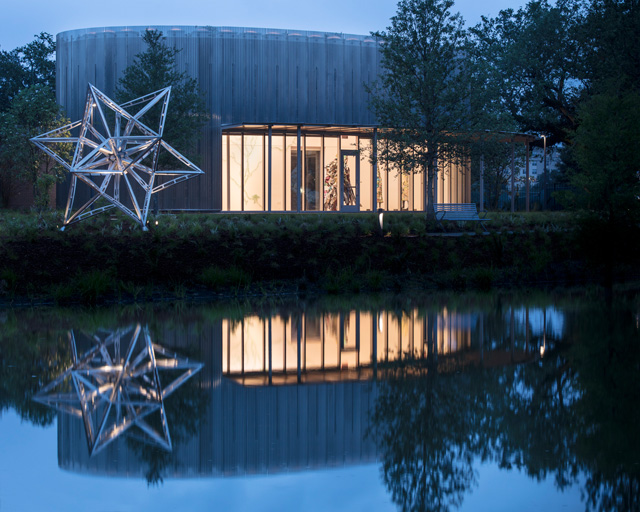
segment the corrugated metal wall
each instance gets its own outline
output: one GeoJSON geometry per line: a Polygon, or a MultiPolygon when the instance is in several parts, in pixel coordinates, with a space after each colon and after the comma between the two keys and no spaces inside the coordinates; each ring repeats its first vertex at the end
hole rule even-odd
{"type": "MultiPolygon", "coordinates": [[[[170,188],[158,195],[160,209],[219,209],[221,205],[221,125],[239,123],[370,125],[376,122],[368,107],[368,98],[363,85],[374,80],[381,68],[377,42],[372,37],[341,34],[286,30],[215,27],[152,26],[165,34],[167,46],[178,48],[177,65],[179,71],[185,71],[198,80],[213,118],[202,131],[200,164],[205,175],[170,188]]],[[[147,27],[107,27],[63,32],[57,35],[57,98],[73,121],[81,117],[88,83],[92,83],[110,97],[114,96],[117,83],[125,68],[145,49],[141,37],[147,27]]],[[[68,186],[62,185],[58,193],[60,207],[65,202],[68,186]]]]}
{"type": "MultiPolygon", "coordinates": [[[[376,460],[377,452],[374,440],[366,435],[369,413],[375,402],[377,388],[370,382],[350,382],[297,386],[242,387],[224,378],[219,385],[210,391],[209,409],[196,434],[187,441],[175,444],[168,466],[162,472],[165,477],[213,476],[276,473],[371,463],[376,460]]],[[[131,448],[125,438],[119,438],[93,457],[89,457],[82,420],[66,414],[58,414],[58,464],[61,468],[82,473],[121,476],[144,476],[149,466],[131,448]]]]}

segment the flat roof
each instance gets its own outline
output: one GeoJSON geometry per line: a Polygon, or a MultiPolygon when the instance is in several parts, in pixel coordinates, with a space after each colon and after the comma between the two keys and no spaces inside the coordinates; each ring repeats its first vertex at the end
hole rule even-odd
{"type": "Polygon", "coordinates": [[[296,135],[299,126],[302,133],[306,135],[325,135],[329,134],[338,135],[355,135],[367,137],[373,137],[374,130],[378,128],[377,126],[347,125],[298,124],[265,124],[242,123],[222,125],[222,132],[244,134],[264,134],[271,126],[272,132],[279,134],[285,133],[286,134],[296,135]]]}
{"type": "Polygon", "coordinates": [[[101,34],[112,34],[116,36],[139,35],[145,31],[150,29],[162,31],[164,36],[173,37],[199,37],[264,39],[269,40],[276,39],[287,39],[296,40],[307,39],[311,41],[342,42],[347,44],[360,43],[379,45],[377,38],[371,35],[349,34],[345,33],[303,30],[266,28],[199,25],[188,26],[182,25],[149,25],[127,26],[116,26],[94,27],[74,29],[60,32],[56,36],[68,39],[73,39],[101,34]]]}
{"type": "MultiPolygon", "coordinates": [[[[224,132],[241,134],[262,134],[268,131],[270,126],[274,133],[296,135],[299,126],[302,133],[307,135],[311,134],[324,135],[328,134],[341,135],[355,135],[367,137],[373,137],[374,130],[381,128],[376,125],[334,125],[312,124],[287,124],[277,123],[271,124],[249,123],[237,123],[222,125],[221,127],[224,132]]],[[[535,141],[540,140],[540,136],[523,133],[500,131],[494,132],[488,130],[478,133],[478,138],[485,138],[494,140],[505,143],[511,142],[520,143],[531,143],[535,141]]]]}

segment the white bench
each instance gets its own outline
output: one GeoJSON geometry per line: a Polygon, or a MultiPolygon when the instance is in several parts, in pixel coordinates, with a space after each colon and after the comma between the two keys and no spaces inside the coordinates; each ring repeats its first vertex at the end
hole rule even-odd
{"type": "Polygon", "coordinates": [[[434,205],[435,216],[436,220],[440,226],[444,230],[442,223],[443,220],[461,222],[470,221],[479,222],[484,231],[488,232],[483,223],[491,220],[484,217],[480,217],[475,203],[442,203],[434,205]]]}

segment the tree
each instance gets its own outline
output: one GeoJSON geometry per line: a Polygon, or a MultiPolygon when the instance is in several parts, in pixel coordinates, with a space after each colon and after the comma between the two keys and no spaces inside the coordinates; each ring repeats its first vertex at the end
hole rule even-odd
{"type": "Polygon", "coordinates": [[[8,110],[11,102],[22,89],[36,84],[47,87],[53,94],[55,87],[55,62],[54,58],[56,46],[52,36],[47,33],[43,32],[36,36],[33,42],[8,52],[0,50],[0,113],[8,110]]]}
{"type": "Polygon", "coordinates": [[[380,132],[379,158],[395,166],[400,173],[423,172],[426,178],[425,209],[432,214],[435,200],[435,177],[440,160],[459,157],[461,149],[459,134],[468,133],[472,125],[469,105],[470,88],[468,70],[464,65],[464,52],[465,34],[460,14],[451,14],[452,0],[400,0],[397,12],[386,31],[372,34],[381,40],[382,65],[385,71],[376,83],[367,88],[372,95],[371,106],[383,128],[380,132]]]}
{"type": "MultiPolygon", "coordinates": [[[[7,111],[0,114],[0,171],[5,179],[5,184],[13,178],[29,182],[33,188],[35,208],[39,211],[46,209],[49,203],[49,192],[52,186],[64,177],[64,169],[49,156],[38,149],[29,139],[69,123],[63,116],[61,107],[56,102],[52,92],[47,85],[33,85],[23,89],[13,98],[7,111]]],[[[70,144],[65,144],[60,154],[64,158],[64,150],[71,151],[70,144]]]]}
{"type": "Polygon", "coordinates": [[[629,90],[640,92],[640,5],[637,1],[621,0],[592,0],[587,10],[584,23],[583,35],[588,78],[591,92],[595,94],[611,91],[618,92],[629,90]]]}
{"type": "Polygon", "coordinates": [[[521,143],[514,148],[510,142],[505,140],[506,136],[498,133],[479,134],[477,140],[471,145],[470,152],[474,179],[478,178],[481,158],[482,159],[484,171],[485,197],[489,209],[498,210],[501,192],[509,185],[512,172],[512,153],[515,158],[515,165],[520,166],[523,160],[524,152],[521,143]]]}
{"type": "Polygon", "coordinates": [[[203,98],[198,88],[197,81],[184,72],[176,71],[176,56],[180,50],[167,47],[163,42],[162,32],[155,30],[147,30],[142,38],[147,47],[144,52],[136,55],[134,63],[125,69],[116,92],[116,98],[121,104],[166,87],[172,86],[170,101],[165,127],[164,138],[177,150],[187,154],[193,159],[197,134],[209,117],[203,98]]]}
{"type": "Polygon", "coordinates": [[[574,142],[574,151],[577,167],[571,174],[571,181],[582,194],[578,195],[578,206],[582,206],[593,212],[610,225],[636,225],[640,220],[640,174],[640,155],[637,150],[640,143],[640,94],[633,92],[627,92],[620,95],[610,94],[599,94],[592,97],[582,105],[579,111],[580,125],[577,130],[574,142]]]}
{"type": "Polygon", "coordinates": [[[585,70],[583,64],[582,28],[584,13],[583,0],[560,0],[553,6],[546,0],[534,0],[516,11],[509,9],[501,11],[496,18],[490,19],[483,17],[482,22],[470,30],[476,55],[481,56],[496,99],[516,122],[519,131],[548,135],[548,144],[569,143],[578,123],[576,113],[578,104],[585,85],[585,70]]]}
{"type": "Polygon", "coordinates": [[[55,43],[51,35],[43,32],[35,37],[33,42],[8,52],[0,50],[0,175],[2,179],[3,199],[6,203],[11,187],[11,182],[15,179],[29,182],[33,187],[35,206],[39,211],[48,206],[49,191],[55,182],[61,178],[61,168],[29,142],[29,138],[60,126],[66,122],[61,109],[55,100],[55,43]]]}

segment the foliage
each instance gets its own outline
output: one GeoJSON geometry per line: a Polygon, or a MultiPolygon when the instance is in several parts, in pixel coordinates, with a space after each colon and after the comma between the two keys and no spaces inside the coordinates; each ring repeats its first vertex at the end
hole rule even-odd
{"type": "Polygon", "coordinates": [[[435,177],[440,160],[461,158],[458,136],[471,128],[471,116],[467,100],[470,94],[469,77],[464,61],[465,34],[461,15],[451,13],[452,0],[401,0],[388,30],[372,34],[381,41],[382,65],[385,71],[376,83],[367,88],[371,95],[371,106],[380,125],[387,128],[380,131],[379,159],[401,172],[407,173],[417,171],[425,173],[429,184],[426,199],[433,215],[435,177]]]}
{"type": "MultiPolygon", "coordinates": [[[[125,69],[116,92],[117,102],[124,103],[166,87],[172,87],[164,134],[164,138],[176,149],[189,155],[192,160],[196,157],[192,154],[198,149],[194,146],[197,133],[207,120],[208,114],[203,97],[199,91],[197,81],[185,72],[176,71],[176,56],[180,50],[165,46],[162,32],[155,30],[147,30],[142,38],[147,47],[145,51],[136,55],[133,64],[125,69]]],[[[160,111],[147,113],[148,116],[160,116],[160,111]]]]}
{"type": "Polygon", "coordinates": [[[30,314],[10,313],[4,312],[0,319],[0,413],[12,407],[23,420],[27,420],[37,425],[47,425],[54,422],[56,412],[32,401],[32,396],[42,387],[57,376],[61,367],[70,361],[71,357],[65,332],[50,324],[43,322],[39,314],[33,315],[39,318],[27,318],[30,314]]]}
{"type": "Polygon", "coordinates": [[[599,94],[607,92],[618,93],[625,91],[640,92],[640,23],[640,7],[637,2],[625,0],[592,0],[586,14],[583,31],[587,66],[587,76],[592,94],[599,94]]]}
{"type": "Polygon", "coordinates": [[[483,17],[481,23],[471,29],[473,54],[483,65],[493,93],[494,101],[516,121],[519,131],[545,134],[549,136],[549,144],[567,142],[577,126],[576,109],[585,83],[581,39],[583,14],[583,0],[560,0],[554,5],[547,0],[532,0],[524,7],[517,10],[509,9],[503,10],[493,19],[483,17]]]}
{"type": "MultiPolygon", "coordinates": [[[[45,85],[32,85],[19,91],[13,99],[7,111],[0,115],[0,170],[6,183],[15,178],[30,183],[33,187],[36,210],[41,211],[48,207],[50,189],[55,183],[63,178],[63,167],[28,140],[33,137],[67,124],[67,120],[63,116],[62,111],[49,87],[45,85]]],[[[64,144],[59,149],[62,157],[71,151],[71,144],[64,144]]]]}
{"type": "Polygon", "coordinates": [[[41,32],[31,43],[10,51],[0,51],[0,113],[8,110],[12,101],[21,90],[30,86],[39,85],[45,87],[53,94],[55,87],[55,61],[53,57],[56,49],[54,39],[49,33],[41,32]]]}
{"type": "Polygon", "coordinates": [[[640,93],[630,92],[621,95],[603,94],[595,95],[580,107],[580,124],[574,139],[574,152],[578,168],[572,175],[572,183],[584,193],[576,197],[579,205],[587,208],[608,222],[634,225],[640,220],[640,175],[640,155],[637,150],[640,140],[640,93]]]}
{"type": "MultiPolygon", "coordinates": [[[[592,0],[588,6],[583,24],[582,37],[585,50],[586,74],[589,87],[578,109],[578,126],[567,159],[569,180],[582,193],[573,198],[576,206],[585,207],[594,214],[594,221],[606,224],[605,232],[611,237],[617,232],[630,228],[634,230],[640,220],[640,173],[640,160],[633,149],[639,143],[638,132],[640,125],[640,75],[638,63],[640,59],[640,9],[637,2],[610,0],[592,0]]],[[[621,245],[621,240],[612,240],[617,245],[621,245]]]]}
{"type": "MultiPolygon", "coordinates": [[[[637,288],[627,299],[622,292],[609,304],[597,289],[565,291],[482,294],[435,294],[394,297],[388,302],[377,297],[313,302],[291,297],[290,301],[182,304],[162,304],[155,307],[72,309],[27,308],[5,311],[0,317],[0,410],[15,409],[22,418],[36,425],[50,425],[57,413],[32,402],[31,397],[72,361],[67,330],[89,334],[102,326],[113,328],[137,321],[150,324],[153,339],[169,349],[177,339],[177,352],[199,361],[205,357],[193,343],[194,336],[206,353],[219,337],[221,319],[238,320],[253,315],[295,317],[302,311],[309,318],[322,312],[389,311],[394,318],[421,318],[426,326],[437,326],[444,310],[453,322],[457,312],[474,323],[458,325],[471,336],[460,340],[463,350],[442,351],[435,329],[426,329],[424,342],[404,345],[403,357],[394,363],[378,358],[378,378],[366,390],[372,403],[370,433],[375,435],[384,483],[401,510],[453,510],[477,484],[477,464],[491,462],[504,469],[513,469],[535,481],[554,480],[559,491],[578,484],[587,510],[619,511],[638,510],[640,497],[639,439],[638,433],[640,389],[637,382],[640,355],[637,288]],[[532,320],[526,320],[529,310],[546,311],[551,304],[562,313],[562,328],[552,329],[549,315],[545,337],[532,320]],[[425,358],[414,357],[417,348],[425,358]]],[[[165,470],[170,471],[183,449],[193,449],[192,437],[212,416],[234,405],[220,393],[219,374],[207,367],[166,401],[167,420],[176,452],[170,456],[128,436],[125,446],[146,466],[149,483],[160,483],[165,470]]],[[[77,441],[84,443],[80,429],[77,441]]]]}
{"type": "MultiPolygon", "coordinates": [[[[51,214],[44,215],[40,224],[35,215],[0,214],[0,288],[4,295],[0,299],[25,300],[52,297],[65,302],[101,302],[151,300],[182,294],[222,294],[226,295],[281,294],[304,288],[308,293],[346,293],[361,290],[405,290],[415,288],[485,287],[593,279],[584,267],[585,255],[577,242],[577,215],[568,213],[492,214],[488,226],[491,236],[479,236],[476,224],[459,226],[459,234],[444,233],[434,222],[425,222],[425,213],[384,212],[384,236],[379,233],[376,214],[338,215],[286,215],[190,214],[157,216],[147,233],[127,229],[121,218],[95,217],[63,233],[56,229],[60,219],[51,214]],[[74,253],[74,270],[70,273],[66,255],[74,253]],[[492,268],[489,275],[478,270],[492,268]]],[[[623,279],[636,269],[628,266],[639,251],[633,244],[626,244],[621,253],[627,256],[615,279],[623,279]]]]}
{"type": "Polygon", "coordinates": [[[631,149],[637,144],[637,131],[640,112],[637,96],[640,92],[640,29],[640,10],[636,2],[621,0],[531,0],[523,8],[502,10],[494,19],[483,18],[482,22],[470,30],[471,42],[469,52],[474,73],[485,78],[485,105],[500,118],[506,114],[514,121],[518,131],[546,134],[548,145],[563,143],[561,180],[572,184],[577,192],[568,194],[568,205],[587,208],[603,221],[635,223],[638,219],[638,161],[631,149]]]}
{"type": "Polygon", "coordinates": [[[406,358],[388,369],[377,387],[378,393],[372,413],[371,433],[375,436],[382,458],[383,479],[400,510],[449,510],[461,504],[465,494],[475,486],[473,460],[491,461],[506,469],[516,468],[537,481],[552,477],[559,491],[580,484],[586,510],[624,511],[638,509],[640,497],[640,476],[637,463],[639,448],[637,432],[639,388],[636,381],[640,354],[638,340],[637,305],[620,299],[605,307],[600,295],[578,305],[570,299],[564,309],[564,333],[559,339],[548,329],[544,339],[531,339],[528,328],[515,331],[497,296],[491,309],[483,314],[482,333],[487,363],[474,364],[469,358],[438,354],[439,363],[429,349],[427,360],[406,358]],[[491,366],[489,359],[503,351],[522,355],[530,345],[545,346],[546,350],[537,362],[491,366]]]}

